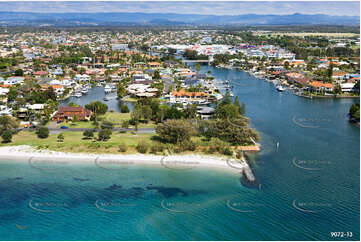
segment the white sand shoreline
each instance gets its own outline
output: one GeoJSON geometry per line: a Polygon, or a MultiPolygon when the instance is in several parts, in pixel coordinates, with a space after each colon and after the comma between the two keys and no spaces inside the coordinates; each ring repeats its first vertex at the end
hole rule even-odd
{"type": "Polygon", "coordinates": [[[222,158],[214,156],[198,155],[173,155],[167,156],[147,154],[102,154],[80,153],[70,153],[47,150],[38,150],[30,146],[25,145],[21,146],[8,146],[0,147],[0,163],[5,161],[26,162],[33,166],[42,168],[45,163],[48,167],[52,165],[83,164],[87,164],[92,163],[104,169],[110,169],[116,167],[136,165],[142,165],[163,166],[170,169],[177,170],[186,170],[200,168],[211,168],[231,172],[242,173],[244,170],[249,172],[251,170],[246,161],[241,161],[230,158],[231,159],[222,158]]]}

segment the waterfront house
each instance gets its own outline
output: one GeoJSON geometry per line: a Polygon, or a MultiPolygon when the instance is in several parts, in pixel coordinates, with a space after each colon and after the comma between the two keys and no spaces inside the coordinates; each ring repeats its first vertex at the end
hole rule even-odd
{"type": "Polygon", "coordinates": [[[77,107],[61,106],[53,117],[53,120],[56,121],[60,121],[62,122],[68,120],[74,120],[75,116],[77,120],[90,120],[90,119],[92,112],[89,110],[82,107],[77,107]]]}
{"type": "Polygon", "coordinates": [[[338,72],[333,72],[332,77],[333,80],[337,82],[342,82],[348,74],[347,72],[337,71],[338,72]]]}
{"type": "Polygon", "coordinates": [[[172,91],[172,96],[176,98],[197,98],[208,97],[208,94],[204,92],[188,92],[183,89],[177,91],[176,90],[172,91]]]}
{"type": "Polygon", "coordinates": [[[355,83],[342,83],[340,84],[342,92],[353,92],[354,90],[355,83]]]}
{"type": "Polygon", "coordinates": [[[158,62],[148,62],[148,66],[152,68],[156,68],[160,67],[161,64],[158,62]]]}
{"type": "Polygon", "coordinates": [[[334,88],[332,83],[324,83],[320,81],[310,81],[308,85],[311,91],[318,92],[324,91],[328,92],[332,92],[334,88]]]}

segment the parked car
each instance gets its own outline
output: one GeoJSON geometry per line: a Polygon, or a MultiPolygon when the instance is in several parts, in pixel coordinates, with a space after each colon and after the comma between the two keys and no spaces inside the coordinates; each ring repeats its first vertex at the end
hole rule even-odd
{"type": "Polygon", "coordinates": [[[59,128],[64,129],[68,129],[68,127],[66,126],[62,126],[59,128]]]}

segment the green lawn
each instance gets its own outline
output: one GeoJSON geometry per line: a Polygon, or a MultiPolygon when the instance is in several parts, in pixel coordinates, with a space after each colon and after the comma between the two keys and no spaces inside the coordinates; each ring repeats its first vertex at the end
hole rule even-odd
{"type": "Polygon", "coordinates": [[[91,121],[78,121],[76,122],[66,122],[60,123],[56,126],[59,128],[62,126],[66,126],[70,128],[95,128],[95,127],[91,121]]]}
{"type": "MultiPolygon", "coordinates": [[[[109,121],[115,124],[114,127],[121,127],[122,122],[128,120],[131,118],[130,113],[109,112],[106,113],[106,114],[99,117],[102,121],[103,120],[109,121]]],[[[57,127],[66,126],[70,128],[95,128],[92,121],[78,121],[74,122],[65,122],[57,124],[57,127]]],[[[150,121],[147,123],[140,123],[137,128],[147,128],[156,127],[156,123],[155,125],[154,122],[150,121]]],[[[130,125],[129,128],[133,128],[135,127],[130,125]]]]}
{"type": "MultiPolygon", "coordinates": [[[[112,112],[108,112],[104,115],[100,117],[105,119],[103,120],[111,121],[109,122],[115,123],[115,127],[121,127],[122,122],[126,120],[130,120],[131,118],[131,117],[130,113],[124,113],[112,112]]],[[[150,121],[147,123],[140,123],[138,126],[138,128],[155,128],[156,126],[156,124],[154,122],[150,121]]],[[[129,128],[133,128],[135,127],[130,125],[129,128]]]]}
{"type": "MultiPolygon", "coordinates": [[[[40,149],[44,148],[52,150],[67,152],[76,152],[99,153],[120,153],[118,146],[123,143],[127,145],[128,149],[127,153],[137,153],[135,149],[136,146],[140,140],[147,141],[150,145],[156,141],[151,140],[152,134],[137,134],[135,135],[129,132],[125,133],[113,132],[110,139],[104,142],[96,141],[92,139],[88,140],[84,140],[82,132],[63,132],[64,138],[64,142],[58,142],[57,139],[58,134],[51,134],[48,138],[42,139],[38,138],[35,132],[26,131],[22,131],[15,135],[14,135],[11,143],[0,143],[0,146],[6,146],[10,145],[14,146],[19,145],[29,145],[40,149]]],[[[97,136],[97,132],[93,135],[97,136]]]]}

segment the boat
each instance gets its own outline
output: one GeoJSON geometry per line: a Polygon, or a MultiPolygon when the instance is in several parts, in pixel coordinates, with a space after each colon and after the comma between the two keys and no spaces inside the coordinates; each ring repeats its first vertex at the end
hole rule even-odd
{"type": "Polygon", "coordinates": [[[75,97],[79,97],[78,98],[82,96],[82,93],[80,92],[76,92],[75,95],[75,97]]]}
{"type": "Polygon", "coordinates": [[[102,85],[99,81],[96,85],[97,87],[101,87],[102,85]]]}
{"type": "Polygon", "coordinates": [[[276,87],[277,91],[281,92],[285,91],[285,88],[281,85],[277,85],[276,87]]]}
{"type": "Polygon", "coordinates": [[[88,92],[88,88],[84,87],[81,92],[83,94],[87,94],[88,92]]]}
{"type": "Polygon", "coordinates": [[[110,93],[112,90],[110,86],[108,85],[107,84],[104,88],[105,93],[110,93]]]}
{"type": "Polygon", "coordinates": [[[109,98],[105,97],[102,99],[105,101],[109,101],[109,98]]]}

